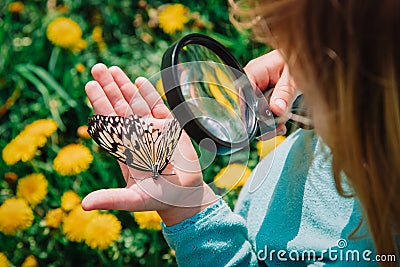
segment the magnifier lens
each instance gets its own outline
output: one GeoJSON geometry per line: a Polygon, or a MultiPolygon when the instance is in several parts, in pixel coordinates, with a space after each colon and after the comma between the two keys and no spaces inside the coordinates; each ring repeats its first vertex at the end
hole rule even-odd
{"type": "Polygon", "coordinates": [[[211,61],[217,63],[224,64],[224,61],[214,52],[208,48],[202,45],[198,44],[188,44],[181,49],[178,56],[178,59],[180,63],[190,62],[203,61],[211,61]]]}
{"type": "Polygon", "coordinates": [[[198,143],[206,139],[213,140],[218,154],[227,154],[246,147],[254,138],[275,130],[276,125],[266,99],[256,87],[252,85],[241,66],[229,51],[222,45],[210,37],[199,34],[191,34],[184,37],[168,49],[164,54],[162,62],[162,81],[168,102],[175,116],[190,136],[198,143]]]}
{"type": "Polygon", "coordinates": [[[228,66],[211,50],[203,46],[196,44],[189,44],[182,48],[178,56],[180,84],[182,94],[188,106],[200,124],[213,135],[220,140],[231,143],[238,143],[246,141],[254,127],[254,116],[243,117],[246,115],[244,111],[248,104],[243,93],[243,86],[237,82],[244,74],[235,69],[228,66]]]}

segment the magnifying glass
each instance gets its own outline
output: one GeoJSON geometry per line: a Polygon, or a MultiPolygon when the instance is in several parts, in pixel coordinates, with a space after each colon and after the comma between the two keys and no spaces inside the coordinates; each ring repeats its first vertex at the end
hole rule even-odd
{"type": "MultiPolygon", "coordinates": [[[[269,134],[275,130],[279,120],[270,110],[266,96],[248,79],[242,67],[230,52],[220,43],[208,36],[196,33],[187,35],[167,49],[162,59],[161,74],[163,86],[168,103],[174,115],[190,137],[203,147],[219,154],[229,154],[248,146],[251,141],[269,134]]],[[[312,123],[304,115],[304,110],[298,107],[301,103],[301,96],[295,100],[292,110],[291,117],[301,126],[311,127],[312,123]]]]}

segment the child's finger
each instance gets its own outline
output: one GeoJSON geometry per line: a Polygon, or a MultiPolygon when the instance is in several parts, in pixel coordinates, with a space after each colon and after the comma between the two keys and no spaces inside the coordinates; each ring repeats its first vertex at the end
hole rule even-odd
{"type": "Polygon", "coordinates": [[[277,50],[273,51],[252,60],[244,67],[245,72],[252,82],[254,82],[258,89],[262,91],[266,90],[271,86],[275,86],[279,80],[284,67],[284,61],[282,57],[277,50]]]}
{"type": "Polygon", "coordinates": [[[151,114],[150,108],[139,92],[138,88],[134,85],[128,77],[120,68],[116,66],[112,66],[109,70],[113,78],[127,103],[129,103],[133,113],[137,114],[141,116],[146,116],[151,114]]]}
{"type": "Polygon", "coordinates": [[[96,81],[91,81],[86,84],[85,89],[87,95],[95,112],[95,113],[108,116],[111,115],[116,115],[114,108],[107,97],[100,84],[96,81]]]}
{"type": "Polygon", "coordinates": [[[282,73],[281,77],[275,86],[271,96],[270,103],[271,110],[277,115],[280,116],[286,113],[293,103],[297,95],[298,91],[290,75],[287,67],[285,67],[282,73]]]}
{"type": "Polygon", "coordinates": [[[142,77],[138,77],[135,82],[135,83],[139,89],[140,93],[145,101],[146,101],[151,110],[153,117],[161,119],[166,118],[170,115],[170,111],[169,110],[164,103],[161,97],[154,87],[146,78],[142,77]]]}
{"type": "Polygon", "coordinates": [[[113,77],[108,69],[105,65],[100,63],[93,66],[91,71],[94,78],[100,85],[105,94],[109,100],[115,111],[117,115],[124,116],[130,115],[132,112],[127,102],[124,98],[118,86],[115,82],[113,77]]]}

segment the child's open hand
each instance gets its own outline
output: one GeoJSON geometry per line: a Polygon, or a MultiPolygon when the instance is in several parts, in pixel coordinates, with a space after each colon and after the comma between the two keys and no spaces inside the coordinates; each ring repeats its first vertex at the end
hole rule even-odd
{"type": "MultiPolygon", "coordinates": [[[[176,175],[162,175],[157,179],[153,179],[150,172],[149,178],[138,180],[131,178],[139,175],[143,177],[137,170],[128,168],[125,164],[120,164],[123,175],[127,184],[125,188],[97,190],[91,193],[83,200],[82,205],[85,210],[100,209],[116,209],[134,211],[157,210],[166,224],[173,224],[193,215],[216,200],[214,193],[203,181],[200,167],[196,153],[187,134],[183,131],[172,159],[173,165],[169,164],[163,173],[169,174],[174,173],[176,175]]],[[[103,64],[97,64],[91,69],[94,80],[87,83],[86,92],[95,112],[102,115],[116,115],[125,117],[134,114],[145,117],[161,127],[170,114],[170,112],[153,86],[144,78],[138,78],[134,85],[121,69],[115,66],[108,68],[103,64]]]]}

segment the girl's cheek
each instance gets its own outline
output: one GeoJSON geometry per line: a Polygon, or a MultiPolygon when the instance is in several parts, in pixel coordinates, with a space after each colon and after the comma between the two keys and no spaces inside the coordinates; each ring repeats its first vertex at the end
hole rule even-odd
{"type": "Polygon", "coordinates": [[[302,79],[298,77],[298,78],[295,82],[299,89],[303,94],[305,107],[310,111],[309,113],[313,121],[315,130],[318,135],[321,136],[325,143],[329,144],[329,128],[328,119],[331,113],[329,107],[326,106],[324,101],[318,92],[314,92],[311,88],[313,88],[302,79]]]}
{"type": "Polygon", "coordinates": [[[319,100],[314,98],[314,100],[312,104],[312,115],[314,124],[314,128],[317,134],[322,138],[325,143],[329,146],[331,142],[329,136],[330,136],[329,131],[330,133],[329,126],[329,117],[331,113],[329,112],[329,108],[324,104],[323,100],[319,100]]]}

